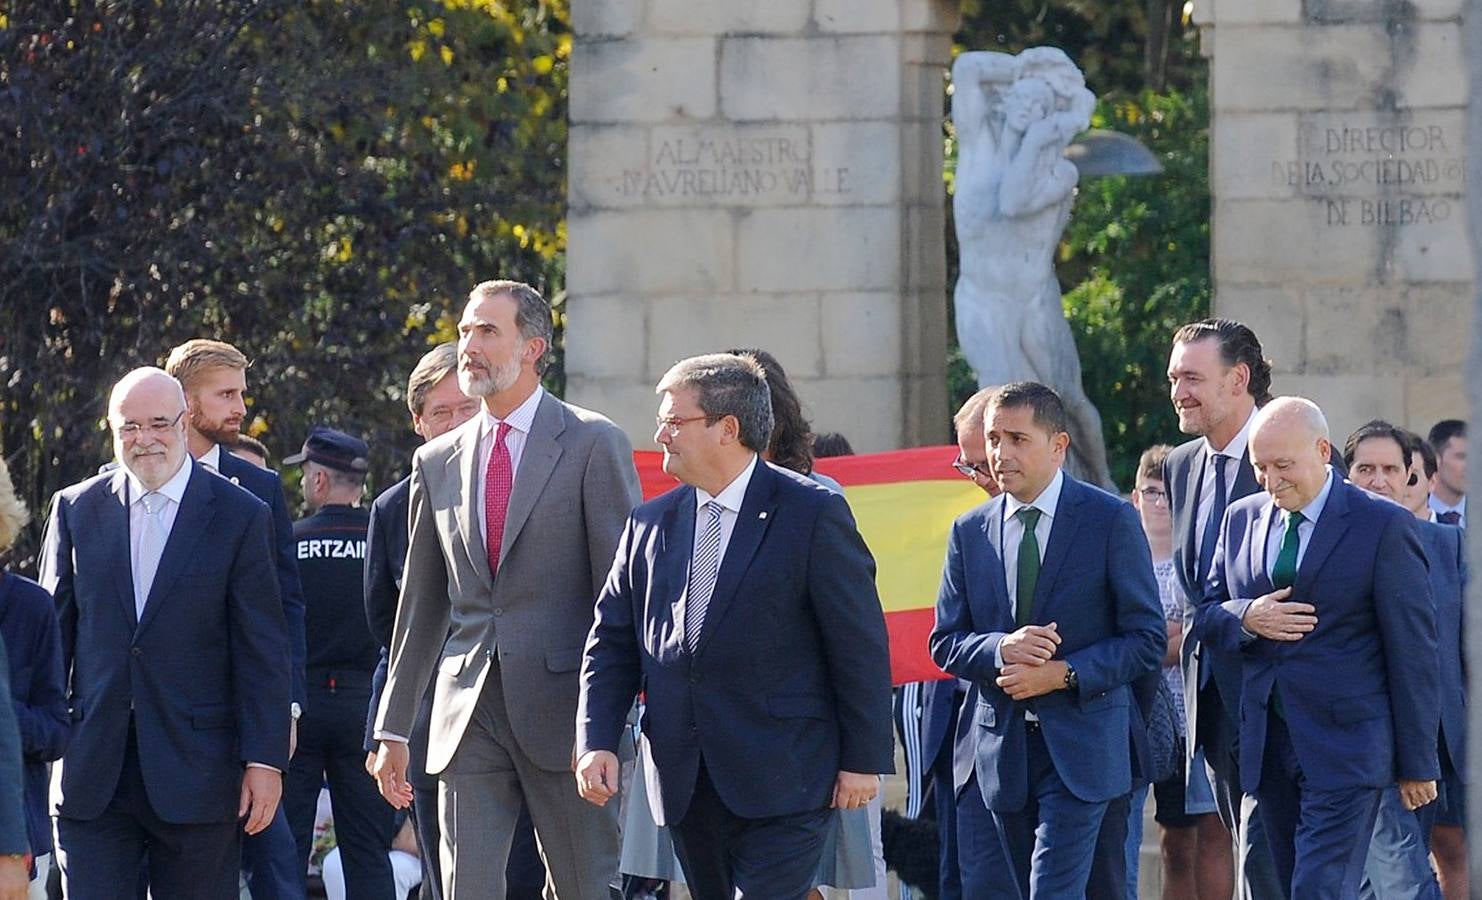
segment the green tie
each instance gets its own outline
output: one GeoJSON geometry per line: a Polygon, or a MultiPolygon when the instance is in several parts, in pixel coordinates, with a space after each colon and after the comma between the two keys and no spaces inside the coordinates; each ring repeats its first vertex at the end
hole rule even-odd
{"type": "Polygon", "coordinates": [[[1041,562],[1038,540],[1035,530],[1042,511],[1026,505],[1014,513],[1023,525],[1024,533],[1019,545],[1017,559],[1017,585],[1016,624],[1021,627],[1029,623],[1041,562]]]}
{"type": "Polygon", "coordinates": [[[1290,512],[1286,518],[1286,528],[1271,575],[1273,585],[1278,589],[1289,587],[1294,584],[1297,571],[1297,561],[1300,542],[1298,528],[1305,519],[1301,512],[1290,512]]]}

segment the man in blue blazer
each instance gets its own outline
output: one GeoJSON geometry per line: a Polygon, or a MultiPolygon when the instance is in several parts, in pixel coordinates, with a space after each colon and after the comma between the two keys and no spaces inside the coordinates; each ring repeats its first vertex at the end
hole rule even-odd
{"type": "Polygon", "coordinates": [[[80,900],[123,896],[146,857],[151,891],[157,898],[234,898],[242,831],[260,832],[276,813],[288,751],[289,644],[271,558],[269,510],[258,499],[194,464],[186,454],[185,399],[177,381],[158,368],[142,368],[127,374],[114,388],[108,409],[119,467],[58,492],[46,530],[40,564],[42,583],[56,597],[74,729],[69,747],[53,777],[58,856],[68,897],[80,900]]]}
{"type": "Polygon", "coordinates": [[[964,896],[986,896],[993,880],[1011,875],[1021,897],[1071,897],[1086,894],[1098,832],[1110,801],[1125,796],[1132,788],[1133,681],[1158,669],[1166,646],[1166,633],[1147,543],[1134,508],[1125,501],[1069,477],[1062,470],[1069,439],[1065,408],[1053,390],[1038,383],[1020,382],[999,388],[987,408],[987,441],[1003,495],[964,515],[953,526],[930,647],[937,665],[974,685],[964,708],[976,747],[966,789],[979,792],[1010,863],[1011,873],[978,871],[968,842],[974,839],[970,806],[958,806],[964,896]]]}
{"type": "MultiPolygon", "coordinates": [[[[297,551],[286,499],[278,474],[235,456],[226,449],[235,443],[247,413],[245,404],[247,357],[231,344],[209,339],[192,339],[172,349],[165,370],[180,382],[187,399],[186,427],[190,453],[200,465],[252,493],[269,507],[273,530],[271,551],[290,640],[291,653],[290,756],[297,743],[297,722],[307,701],[305,678],[306,645],[305,630],[305,602],[295,557],[297,551]]],[[[243,845],[243,865],[254,900],[304,900],[304,870],[282,807],[268,828],[247,838],[243,845]]]]}
{"type": "Polygon", "coordinates": [[[604,805],[618,792],[618,749],[625,718],[640,688],[647,693],[643,726],[652,756],[645,788],[659,824],[670,826],[691,893],[699,900],[800,900],[812,889],[831,808],[859,808],[876,795],[880,774],[893,771],[888,645],[871,559],[844,500],[813,481],[761,461],[773,424],[768,387],[760,367],[752,357],[715,353],[678,362],[661,380],[657,440],[664,449],[664,470],[686,484],[636,508],[628,520],[585,648],[577,722],[577,787],[588,801],[604,805]]]}
{"type": "Polygon", "coordinates": [[[1331,451],[1325,419],[1316,404],[1286,396],[1263,407],[1252,423],[1249,448],[1253,467],[1266,492],[1231,503],[1224,518],[1205,595],[1195,613],[1193,631],[1201,641],[1242,655],[1240,766],[1243,790],[1255,795],[1273,859],[1290,897],[1356,897],[1383,790],[1396,785],[1405,808],[1414,810],[1436,798],[1439,671],[1435,617],[1424,553],[1412,516],[1403,507],[1367,493],[1339,477],[1328,464],[1331,451]]]}
{"type": "MultiPolygon", "coordinates": [[[[1462,666],[1462,613],[1466,568],[1462,529],[1425,520],[1416,522],[1425,554],[1436,618],[1440,666],[1441,714],[1438,744],[1442,775],[1438,801],[1413,812],[1404,808],[1396,789],[1387,789],[1383,795],[1365,869],[1366,880],[1374,894],[1387,900],[1406,898],[1440,898],[1441,892],[1430,863],[1429,832],[1439,806],[1466,789],[1459,773],[1464,770],[1465,705],[1465,678],[1462,666]]],[[[1420,437],[1378,419],[1358,428],[1346,441],[1343,453],[1353,484],[1404,506],[1407,490],[1420,480],[1412,473],[1420,437]]]]}

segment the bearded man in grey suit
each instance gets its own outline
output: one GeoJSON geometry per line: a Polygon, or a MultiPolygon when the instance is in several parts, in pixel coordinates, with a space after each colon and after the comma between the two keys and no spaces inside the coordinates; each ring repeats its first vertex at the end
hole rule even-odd
{"type": "Polygon", "coordinates": [[[616,806],[604,809],[583,802],[571,785],[579,670],[598,592],[609,568],[626,518],[641,496],[629,441],[608,419],[550,397],[540,388],[540,370],[551,339],[551,308],[535,289],[517,282],[492,280],[474,287],[459,324],[459,384],[465,394],[482,398],[483,410],[469,422],[425,444],[414,456],[409,503],[409,544],[390,652],[388,676],[375,727],[380,744],[374,769],[382,793],[395,807],[411,802],[407,742],[424,688],[436,671],[426,770],[438,777],[442,875],[446,900],[505,897],[504,870],[521,804],[528,804],[554,894],[562,900],[606,900],[619,863],[616,806]]]}

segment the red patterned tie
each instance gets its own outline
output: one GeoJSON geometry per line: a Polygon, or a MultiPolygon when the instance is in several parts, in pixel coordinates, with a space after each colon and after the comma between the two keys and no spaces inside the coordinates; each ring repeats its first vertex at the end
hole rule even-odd
{"type": "Polygon", "coordinates": [[[491,575],[497,575],[508,506],[512,487],[512,469],[511,458],[506,442],[506,437],[511,427],[506,421],[498,425],[495,441],[485,476],[484,501],[486,532],[486,546],[491,575]]]}

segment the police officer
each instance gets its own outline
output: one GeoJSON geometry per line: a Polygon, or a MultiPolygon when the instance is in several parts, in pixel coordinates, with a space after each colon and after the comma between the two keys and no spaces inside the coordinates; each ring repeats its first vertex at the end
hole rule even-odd
{"type": "Polygon", "coordinates": [[[364,617],[363,571],[370,512],[361,506],[369,464],[367,443],[343,432],[318,425],[312,429],[300,453],[283,459],[284,465],[302,465],[302,489],[309,516],[294,523],[296,554],[306,600],[307,680],[309,703],[299,726],[299,745],[285,779],[283,800],[300,857],[306,865],[310,854],[317,801],[321,786],[327,781],[348,896],[361,900],[394,900],[395,888],[388,852],[394,833],[394,813],[363,769],[362,726],[380,650],[364,617]]]}

